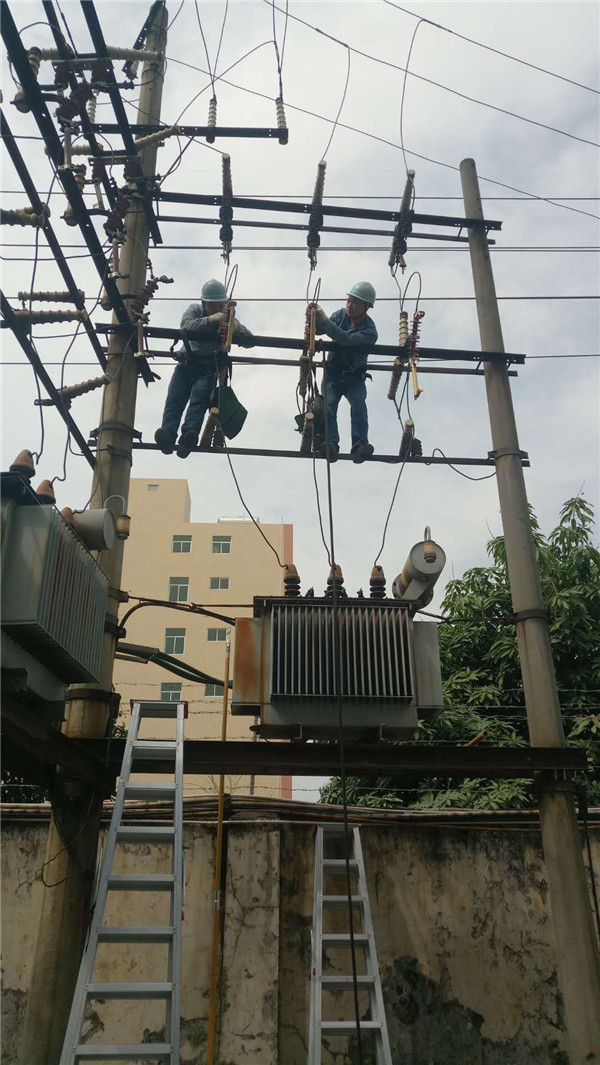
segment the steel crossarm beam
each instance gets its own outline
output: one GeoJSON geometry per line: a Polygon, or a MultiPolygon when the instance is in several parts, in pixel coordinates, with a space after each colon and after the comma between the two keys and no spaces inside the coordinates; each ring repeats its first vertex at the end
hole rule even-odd
{"type": "MultiPolygon", "coordinates": [[[[62,59],[67,61],[73,58],[72,52],[67,45],[63,34],[60,28],[52,0],[42,0],[45,13],[58,50],[62,59]]],[[[91,154],[101,156],[102,150],[93,130],[86,110],[82,109],[80,116],[82,131],[90,144],[91,154]]],[[[105,171],[105,173],[101,181],[109,203],[112,207],[115,199],[115,192],[105,171]]],[[[74,91],[79,84],[72,66],[68,64],[67,71],[70,88],[74,91]]],[[[111,153],[106,153],[108,157],[111,153]]]]}
{"type": "MultiPolygon", "coordinates": [[[[36,213],[40,214],[44,206],[38,194],[4,114],[0,111],[0,129],[1,135],[30,203],[36,213]]],[[[48,219],[42,228],[44,235],[54,256],[58,267],[77,308],[84,309],[84,303],[81,299],[78,287],[71,272],[61,246],[48,219]]],[[[87,317],[83,324],[102,369],[106,368],[106,358],[91,321],[87,317]]]]}
{"type": "MultiPolygon", "coordinates": [[[[382,743],[362,744],[349,742],[344,744],[344,756],[347,774],[353,776],[405,775],[412,776],[432,775],[450,777],[531,778],[538,772],[586,771],[587,763],[585,752],[575,748],[523,747],[460,747],[382,743]]],[[[339,743],[254,743],[247,741],[212,741],[186,740],[184,744],[184,770],[185,774],[208,775],[220,774],[313,776],[339,774],[340,758],[339,743]]],[[[126,740],[112,738],[108,755],[108,765],[118,773],[126,740]]],[[[85,739],[77,741],[79,745],[103,760],[106,756],[106,739],[85,739]]],[[[160,761],[154,761],[143,768],[140,761],[140,772],[168,772],[168,767],[160,768],[160,761]]]]}
{"type": "MultiPolygon", "coordinates": [[[[39,779],[39,767],[44,764],[50,766],[59,765],[69,773],[93,786],[105,788],[104,766],[95,753],[88,749],[82,748],[80,742],[69,738],[42,718],[39,714],[22,706],[13,706],[9,698],[2,698],[1,725],[2,737],[14,744],[16,748],[27,751],[34,763],[31,767],[33,779],[39,779]]],[[[27,780],[25,768],[21,760],[20,769],[27,780]]],[[[10,769],[10,755],[4,763],[10,769]]],[[[110,779],[108,779],[108,793],[110,790],[110,779]]]]}
{"type": "MultiPolygon", "coordinates": [[[[181,131],[181,135],[185,137],[205,137],[210,133],[211,137],[245,138],[258,139],[275,139],[284,143],[281,139],[283,129],[268,127],[231,127],[219,126],[213,127],[184,125],[179,127],[181,131]]],[[[130,125],[131,131],[139,136],[143,136],[160,130],[163,125],[134,123],[130,125]]],[[[94,131],[106,134],[114,134],[120,132],[118,124],[113,123],[101,122],[93,125],[94,131]]]]}
{"type": "Polygon", "coordinates": [[[62,143],[49,113],[45,100],[27,59],[27,55],[6,0],[0,0],[0,26],[4,42],[18,78],[26,93],[39,129],[44,139],[50,158],[57,169],[62,185],[79,225],[92,259],[108,293],[116,313],[121,321],[129,319],[116,282],[109,277],[109,267],[81,192],[70,169],[59,169],[63,156],[62,143]]]}
{"type": "Polygon", "coordinates": [[[16,318],[11,307],[3,293],[0,293],[0,307],[4,319],[8,324],[25,354],[55,405],[58,412],[79,445],[83,454],[93,469],[95,464],[94,456],[81,432],[69,412],[65,409],[61,397],[27,335],[28,326],[16,318]]]}
{"type": "MultiPolygon", "coordinates": [[[[522,354],[499,352],[487,352],[458,349],[446,349],[419,347],[418,352],[419,359],[429,359],[443,361],[493,362],[524,364],[526,357],[522,354]]],[[[254,335],[254,347],[301,350],[304,346],[304,341],[296,338],[274,337],[254,335]]],[[[161,339],[181,340],[181,330],[174,328],[148,326],[144,329],[146,336],[161,339]]],[[[370,348],[370,354],[398,357],[405,357],[405,348],[396,345],[376,344],[370,348]]],[[[99,323],[96,327],[98,333],[107,334],[127,326],[115,326],[108,323],[99,323]]],[[[334,342],[319,340],[316,345],[317,350],[325,352],[336,350],[338,346],[334,342]]],[[[134,323],[131,323],[132,332],[135,327],[134,323]]]]}
{"type": "MultiPolygon", "coordinates": [[[[134,141],[132,132],[116,80],[111,59],[106,61],[106,75],[107,89],[118,124],[118,131],[122,138],[127,152],[136,159],[140,160],[134,141]]],[[[107,56],[107,48],[93,0],[81,0],[81,6],[94,45],[99,57],[107,56]]],[[[162,244],[162,238],[144,176],[141,171],[141,159],[140,162],[140,176],[135,178],[138,191],[150,232],[155,244],[162,244]]]]}
{"type": "MultiPolygon", "coordinates": [[[[486,230],[501,230],[502,221],[483,219],[469,219],[458,216],[448,216],[421,214],[410,212],[410,222],[449,226],[455,228],[482,228],[486,230]]],[[[310,214],[311,204],[286,201],[234,196],[232,200],[232,206],[246,209],[310,214]]],[[[323,205],[323,214],[338,217],[361,218],[395,222],[399,221],[401,212],[370,209],[344,207],[332,205],[323,205]]],[[[220,206],[223,196],[172,192],[160,190],[157,197],[164,202],[220,206]]]]}

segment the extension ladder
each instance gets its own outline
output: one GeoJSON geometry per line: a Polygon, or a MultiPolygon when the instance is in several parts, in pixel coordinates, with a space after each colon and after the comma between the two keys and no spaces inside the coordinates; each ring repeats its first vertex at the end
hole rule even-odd
{"type": "MultiPolygon", "coordinates": [[[[324,911],[348,911],[348,894],[324,894],[324,881],[327,874],[344,874],[344,888],[346,884],[345,832],[343,825],[333,823],[317,827],[316,838],[312,943],[312,966],[308,1065],[321,1065],[322,1039],[327,1036],[352,1036],[356,1031],[356,1021],[353,1009],[351,1019],[322,1020],[324,991],[353,991],[353,978],[350,959],[351,941],[350,932],[323,932],[324,911]],[[347,975],[323,973],[323,953],[328,949],[347,948],[347,975]],[[331,843],[341,845],[341,857],[330,857],[331,843]]],[[[351,825],[349,829],[349,858],[351,874],[356,877],[356,894],[352,894],[353,912],[360,914],[361,929],[353,934],[357,959],[364,950],[365,971],[357,976],[358,990],[368,992],[370,1018],[360,1021],[361,1034],[374,1039],[376,1065],[392,1065],[392,1060],[383,999],[359,828],[351,825]]]]}
{"type": "Polygon", "coordinates": [[[83,955],[59,1065],[73,1065],[86,1061],[160,1061],[162,1065],[180,1065],[181,929],[183,882],[183,763],[185,702],[134,701],[131,720],[114,808],[98,879],[97,896],[87,943],[83,955]],[[166,1003],[165,1041],[160,1043],[110,1044],[81,1043],[81,1036],[88,1000],[93,999],[162,1000],[166,1003]],[[162,982],[92,982],[98,943],[128,944],[167,943],[168,947],[167,981],[162,982]],[[103,922],[108,892],[119,891],[171,892],[169,925],[157,926],[107,926],[103,922]],[[171,873],[114,874],[112,870],[117,843],[172,844],[171,873]],[[173,823],[168,825],[122,825],[125,799],[173,800],[173,823]],[[174,783],[145,783],[129,782],[138,760],[173,761],[174,783]],[[139,740],[140,723],[148,718],[175,719],[175,740],[139,740]]]}

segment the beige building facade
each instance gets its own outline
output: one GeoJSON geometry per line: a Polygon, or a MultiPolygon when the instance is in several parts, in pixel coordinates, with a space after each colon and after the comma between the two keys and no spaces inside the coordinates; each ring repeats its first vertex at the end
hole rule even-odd
{"type": "MultiPolygon", "coordinates": [[[[125,547],[122,588],[131,595],[170,601],[182,605],[193,603],[229,617],[251,617],[253,596],[278,596],[283,594],[283,572],[274,554],[249,518],[223,518],[211,523],[190,522],[191,501],[187,479],[131,479],[128,509],[131,517],[131,534],[125,547]]],[[[114,687],[121,696],[121,720],[126,725],[131,699],[187,700],[189,710],[184,732],[188,740],[220,740],[226,640],[231,634],[232,660],[236,629],[224,621],[177,609],[151,606],[139,609],[127,620],[125,642],[159,649],[213,677],[215,682],[191,683],[155,664],[121,660],[115,662],[114,687]]],[[[226,777],[226,792],[255,795],[291,797],[291,777],[226,777]]],[[[282,563],[293,562],[293,528],[291,524],[261,524],[262,531],[278,553],[282,563]]],[[[189,797],[215,793],[218,779],[206,776],[186,777],[185,792],[189,797]]],[[[228,739],[251,740],[251,718],[228,716],[228,739]]],[[[154,721],[153,734],[160,735],[160,721],[154,721]]],[[[132,600],[124,606],[121,615],[136,602],[132,600]]]]}

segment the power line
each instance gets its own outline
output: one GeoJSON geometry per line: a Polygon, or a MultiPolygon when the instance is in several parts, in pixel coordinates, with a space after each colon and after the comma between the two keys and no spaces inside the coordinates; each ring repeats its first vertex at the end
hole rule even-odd
{"type": "MultiPolygon", "coordinates": [[[[341,46],[345,47],[371,61],[396,70],[441,89],[468,101],[547,130],[599,148],[600,144],[553,126],[540,122],[477,98],[472,97],[448,86],[421,75],[416,74],[408,69],[408,62],[406,68],[400,65],[373,55],[351,45],[304,20],[290,13],[289,17],[324,37],[341,46]]],[[[420,20],[428,23],[427,19],[420,20]]],[[[414,36],[411,47],[414,41],[414,36]]]]}
{"type": "MultiPolygon", "coordinates": [[[[568,359],[591,358],[600,358],[600,352],[598,353],[550,354],[538,355],[530,355],[526,356],[526,365],[532,361],[542,359],[568,359]]],[[[25,361],[16,361],[0,360],[0,366],[19,366],[30,367],[29,363],[25,361]]],[[[68,366],[98,366],[97,362],[93,361],[71,361],[68,366]]],[[[42,338],[45,339],[65,339],[75,335],[71,333],[42,338]]],[[[44,366],[61,366],[63,362],[57,361],[45,361],[44,366]]],[[[162,369],[166,371],[173,368],[168,363],[162,365],[162,369]]],[[[434,360],[431,365],[436,365],[434,360]]]]}
{"type": "Polygon", "coordinates": [[[431,20],[416,14],[391,0],[384,0],[385,3],[421,21],[467,42],[499,55],[510,60],[588,91],[600,95],[600,91],[527,61],[459,33],[431,20]]]}
{"type": "MultiPolygon", "coordinates": [[[[525,194],[524,196],[506,197],[482,196],[482,200],[501,202],[516,202],[531,203],[537,200],[544,202],[548,199],[562,201],[599,201],[600,197],[596,196],[575,196],[565,197],[561,196],[543,197],[537,197],[532,194],[525,194]]],[[[388,195],[323,194],[323,199],[338,200],[385,200],[398,201],[398,192],[388,195]]],[[[240,197],[262,199],[268,198],[288,200],[292,199],[311,200],[312,193],[303,194],[240,193],[240,197]]],[[[463,201],[462,196],[446,195],[417,195],[416,200],[463,201]]],[[[23,189],[6,189],[0,191],[0,195],[23,195],[23,189]]],[[[64,191],[51,192],[51,196],[60,196],[64,199],[64,191]]],[[[94,198],[95,194],[84,190],[84,195],[94,198]]]]}

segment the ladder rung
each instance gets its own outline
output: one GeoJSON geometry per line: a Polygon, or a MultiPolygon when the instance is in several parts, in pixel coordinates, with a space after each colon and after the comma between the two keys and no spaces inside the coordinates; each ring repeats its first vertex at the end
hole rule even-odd
{"type": "MultiPolygon", "coordinates": [[[[323,859],[323,866],[324,870],[337,871],[345,872],[347,864],[346,859],[323,859]]],[[[350,857],[349,862],[350,870],[357,869],[359,864],[357,859],[350,857]]]]}
{"type": "MultiPolygon", "coordinates": [[[[321,937],[323,946],[339,947],[351,947],[351,937],[349,933],[324,933],[321,937]]],[[[353,939],[356,946],[363,947],[369,945],[370,937],[368,933],[354,933],[353,939]]]]}
{"type": "Polygon", "coordinates": [[[104,926],[99,929],[98,942],[121,942],[125,943],[142,942],[170,942],[174,936],[175,930],[173,926],[104,926]]]}
{"type": "MultiPolygon", "coordinates": [[[[348,906],[348,895],[322,895],[322,904],[324,909],[341,909],[348,906]]],[[[360,895],[351,895],[352,905],[363,906],[365,901],[364,896],[360,895]]]]}
{"type": "MultiPolygon", "coordinates": [[[[341,987],[352,987],[354,980],[352,974],[346,975],[330,975],[329,974],[321,976],[321,984],[322,988],[338,989],[341,987]]],[[[357,984],[361,987],[374,985],[375,981],[375,976],[371,974],[361,974],[357,976],[357,984]]]]}
{"type": "Polygon", "coordinates": [[[145,701],[139,703],[140,718],[176,718],[178,706],[177,702],[157,701],[145,701]]]}
{"type": "MultiPolygon", "coordinates": [[[[353,1019],[343,1021],[321,1021],[321,1028],[322,1034],[335,1035],[352,1035],[356,1030],[356,1023],[353,1019]]],[[[382,1027],[380,1021],[368,1020],[360,1020],[360,1027],[361,1031],[381,1031],[382,1027]]]]}
{"type": "Polygon", "coordinates": [[[173,982],[98,982],[87,985],[87,997],[114,999],[157,999],[169,997],[173,992],[173,982]]]}
{"type": "Polygon", "coordinates": [[[125,799],[174,799],[176,794],[176,783],[126,783],[124,786],[125,799]]]}
{"type": "Polygon", "coordinates": [[[108,888],[112,890],[135,890],[156,891],[171,890],[174,886],[175,878],[174,874],[111,874],[108,878],[108,888]]]}
{"type": "Polygon", "coordinates": [[[142,758],[148,760],[154,759],[175,758],[177,747],[176,741],[145,741],[137,741],[133,744],[132,751],[133,758],[142,758]]]}
{"type": "Polygon", "coordinates": [[[173,841],[175,836],[175,830],[173,826],[156,826],[137,825],[135,826],[122,826],[117,829],[117,840],[121,842],[153,842],[160,843],[173,841]]]}
{"type": "Polygon", "coordinates": [[[76,1047],[75,1061],[89,1060],[102,1061],[115,1061],[130,1060],[145,1061],[162,1057],[169,1057],[171,1050],[171,1045],[164,1043],[146,1043],[142,1044],[116,1044],[104,1045],[82,1044],[76,1047]]]}

